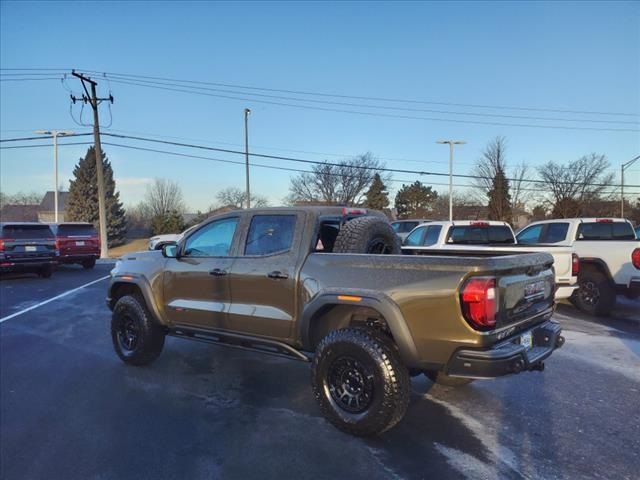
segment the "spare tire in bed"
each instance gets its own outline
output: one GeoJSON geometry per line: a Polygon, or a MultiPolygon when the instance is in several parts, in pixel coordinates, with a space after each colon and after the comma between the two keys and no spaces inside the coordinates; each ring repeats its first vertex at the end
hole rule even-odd
{"type": "Polygon", "coordinates": [[[374,216],[366,216],[353,219],[344,224],[337,235],[333,249],[333,253],[401,254],[401,243],[399,238],[391,226],[385,219],[374,216]]]}

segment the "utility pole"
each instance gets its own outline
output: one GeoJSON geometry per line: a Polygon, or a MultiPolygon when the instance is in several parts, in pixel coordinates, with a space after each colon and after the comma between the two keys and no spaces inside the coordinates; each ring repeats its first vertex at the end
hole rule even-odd
{"type": "Polygon", "coordinates": [[[53,138],[54,152],[54,222],[58,224],[59,218],[59,207],[58,174],[58,147],[57,140],[58,136],[67,136],[74,135],[74,133],[70,131],[46,130],[39,130],[33,133],[50,136],[53,138]]]}
{"type": "Polygon", "coordinates": [[[245,149],[246,171],[246,208],[250,208],[251,203],[250,196],[249,158],[248,135],[248,117],[251,112],[251,110],[245,107],[244,112],[245,136],[245,149]]]}
{"type": "MultiPolygon", "coordinates": [[[[85,104],[89,103],[93,109],[94,123],[93,130],[94,136],[98,192],[99,224],[101,251],[101,258],[108,258],[107,227],[105,201],[105,194],[104,177],[100,137],[98,107],[102,101],[109,101],[113,104],[113,98],[111,95],[106,98],[98,98],[96,92],[97,83],[89,77],[78,73],[73,70],[72,75],[80,79],[86,94],[82,96],[82,100],[85,104]],[[90,84],[91,92],[90,94],[87,88],[86,83],[90,84]]],[[[77,99],[73,94],[70,99],[75,103],[77,99]]]]}
{"type": "Polygon", "coordinates": [[[435,143],[442,144],[448,144],[450,148],[449,167],[449,221],[453,221],[453,201],[452,197],[453,193],[453,178],[452,174],[454,151],[454,145],[461,145],[466,143],[465,141],[447,140],[440,140],[435,143]]]}
{"type": "Polygon", "coordinates": [[[621,164],[621,218],[624,218],[624,172],[626,168],[630,166],[638,160],[640,159],[640,155],[635,157],[631,160],[623,164],[621,164]]]}

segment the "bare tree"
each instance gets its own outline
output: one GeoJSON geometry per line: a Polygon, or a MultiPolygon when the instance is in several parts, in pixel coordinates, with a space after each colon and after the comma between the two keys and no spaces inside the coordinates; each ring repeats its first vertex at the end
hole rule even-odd
{"type": "MultiPolygon", "coordinates": [[[[313,166],[311,172],[301,174],[291,179],[288,203],[303,202],[320,202],[332,204],[343,204],[350,205],[362,203],[367,190],[371,183],[376,173],[381,173],[380,169],[384,168],[384,164],[374,158],[370,152],[347,160],[342,161],[336,164],[324,163],[313,166]]],[[[388,183],[391,179],[389,175],[380,174],[382,181],[388,183]]]]}
{"type": "Polygon", "coordinates": [[[531,172],[528,165],[523,161],[512,170],[510,186],[511,188],[511,193],[512,210],[519,208],[525,208],[526,205],[532,198],[533,189],[527,185],[532,185],[527,181],[531,179],[531,172]]]}
{"type": "Polygon", "coordinates": [[[172,212],[184,213],[185,208],[181,188],[176,182],[166,179],[156,178],[147,188],[144,201],[144,208],[146,208],[151,218],[156,217],[165,216],[172,212]]]}
{"type": "MultiPolygon", "coordinates": [[[[246,193],[245,191],[235,187],[229,187],[220,191],[216,196],[218,202],[221,207],[232,207],[240,210],[246,203],[246,193]]],[[[263,196],[251,194],[251,207],[258,208],[268,206],[268,200],[263,196]]]]}
{"type": "Polygon", "coordinates": [[[472,183],[476,190],[477,201],[483,204],[485,203],[489,192],[492,190],[494,179],[500,170],[506,172],[507,165],[506,158],[506,140],[503,136],[498,136],[487,144],[482,154],[481,158],[477,160],[473,175],[477,177],[473,179],[472,183]]]}
{"type": "Polygon", "coordinates": [[[550,162],[538,168],[538,172],[544,183],[541,188],[550,192],[547,199],[553,210],[551,214],[555,217],[566,218],[579,216],[584,206],[590,202],[601,199],[603,194],[614,179],[614,174],[609,171],[611,165],[605,156],[593,153],[570,162],[564,166],[554,162],[550,162]]]}
{"type": "Polygon", "coordinates": [[[2,204],[27,205],[33,205],[40,204],[43,197],[43,195],[35,192],[19,192],[12,195],[8,195],[2,194],[2,204]]]}

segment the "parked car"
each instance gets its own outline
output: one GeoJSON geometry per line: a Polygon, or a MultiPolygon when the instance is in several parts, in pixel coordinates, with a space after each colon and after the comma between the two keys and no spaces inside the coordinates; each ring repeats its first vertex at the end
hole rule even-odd
{"type": "Polygon", "coordinates": [[[616,304],[616,293],[624,294],[630,298],[637,298],[640,293],[640,243],[629,220],[617,218],[574,218],[541,221],[532,223],[520,231],[517,236],[518,242],[529,245],[537,245],[546,244],[572,246],[580,257],[581,263],[580,272],[578,276],[579,288],[572,297],[573,303],[584,312],[594,315],[608,315],[616,304]]]}
{"type": "Polygon", "coordinates": [[[635,228],[636,236],[639,240],[640,238],[640,225],[635,228]]]}
{"type": "Polygon", "coordinates": [[[403,245],[403,253],[408,254],[433,255],[441,255],[450,253],[471,252],[478,254],[495,255],[531,252],[545,252],[551,254],[554,260],[554,266],[556,290],[555,295],[556,299],[568,299],[578,287],[579,258],[571,246],[542,246],[522,245],[517,243],[515,235],[509,223],[498,221],[436,221],[416,227],[408,236],[403,245]]]}
{"type": "Polygon", "coordinates": [[[48,224],[23,222],[5,222],[0,224],[0,272],[33,272],[44,278],[48,278],[52,275],[58,256],[55,238],[48,224]]]}
{"type": "Polygon", "coordinates": [[[99,235],[92,223],[83,222],[65,222],[56,224],[49,224],[55,236],[56,246],[60,253],[58,262],[62,264],[80,264],[86,269],[90,269],[94,267],[97,259],[100,258],[101,251],[99,235]]]}
{"type": "Polygon", "coordinates": [[[164,234],[155,236],[150,238],[148,245],[148,250],[161,250],[164,246],[164,245],[177,243],[182,237],[198,225],[193,225],[195,226],[190,227],[181,233],[175,234],[164,234]]]}
{"type": "Polygon", "coordinates": [[[406,220],[398,220],[391,223],[393,229],[403,242],[408,234],[416,227],[421,224],[430,222],[432,220],[424,219],[410,219],[406,220]]]}
{"type": "Polygon", "coordinates": [[[545,359],[564,342],[559,324],[551,319],[554,302],[553,258],[547,253],[490,256],[468,252],[438,256],[402,256],[398,237],[382,213],[327,207],[294,207],[240,210],[212,217],[182,237],[177,245],[165,245],[161,253],[149,251],[128,254],[112,269],[106,304],[112,309],[111,336],[116,354],[128,365],[144,365],[153,362],[162,352],[166,335],[259,351],[311,363],[313,393],[325,417],[340,429],[355,435],[373,435],[389,429],[402,420],[410,400],[410,375],[424,373],[435,382],[459,386],[474,380],[543,369],[545,359]]]}

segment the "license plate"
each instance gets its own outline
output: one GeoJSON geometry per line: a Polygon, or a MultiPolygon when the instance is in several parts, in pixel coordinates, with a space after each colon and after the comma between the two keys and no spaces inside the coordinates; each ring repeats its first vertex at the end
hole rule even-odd
{"type": "Polygon", "coordinates": [[[521,335],[520,340],[520,344],[524,346],[527,350],[531,349],[533,346],[532,332],[526,332],[525,334],[521,335]]]}
{"type": "Polygon", "coordinates": [[[525,297],[530,297],[534,296],[543,295],[545,290],[545,281],[538,281],[533,283],[528,284],[525,286],[524,293],[525,297]]]}
{"type": "Polygon", "coordinates": [[[25,246],[25,251],[28,252],[33,252],[37,251],[37,247],[35,246],[25,246]]]}
{"type": "Polygon", "coordinates": [[[77,241],[75,242],[76,246],[85,246],[85,242],[83,241],[77,241]]]}

